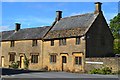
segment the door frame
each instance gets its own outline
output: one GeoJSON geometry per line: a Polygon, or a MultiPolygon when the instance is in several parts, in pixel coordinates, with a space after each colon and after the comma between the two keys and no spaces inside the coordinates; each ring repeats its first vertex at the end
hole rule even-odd
{"type": "Polygon", "coordinates": [[[60,53],[61,63],[61,70],[64,71],[64,67],[63,58],[64,55],[66,58],[66,65],[68,62],[68,53],[60,53]]]}
{"type": "Polygon", "coordinates": [[[67,64],[67,57],[65,56],[60,56],[62,57],[62,71],[64,71],[64,64],[67,64]],[[63,58],[65,57],[65,61],[63,61],[64,59],[63,58]]]}
{"type": "MultiPolygon", "coordinates": [[[[24,59],[24,53],[19,53],[19,60],[20,60],[19,64],[19,68],[20,68],[23,69],[25,67],[22,68],[22,56],[24,59]]],[[[23,62],[23,64],[24,64],[24,63],[23,62]]]]}

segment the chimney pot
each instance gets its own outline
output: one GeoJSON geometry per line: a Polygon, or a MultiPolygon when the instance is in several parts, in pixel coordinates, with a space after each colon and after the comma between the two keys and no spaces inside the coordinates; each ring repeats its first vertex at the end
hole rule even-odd
{"type": "Polygon", "coordinates": [[[93,13],[98,13],[102,12],[101,9],[101,7],[102,3],[100,2],[95,2],[95,12],[93,13]]]}
{"type": "Polygon", "coordinates": [[[59,21],[62,17],[62,11],[56,11],[56,21],[59,21]]]}
{"type": "Polygon", "coordinates": [[[16,25],[15,31],[18,31],[20,29],[20,25],[22,24],[18,23],[15,23],[16,25]]]}

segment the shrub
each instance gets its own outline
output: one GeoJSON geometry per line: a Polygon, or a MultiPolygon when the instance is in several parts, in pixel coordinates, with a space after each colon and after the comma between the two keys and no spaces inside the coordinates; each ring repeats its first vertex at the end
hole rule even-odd
{"type": "Polygon", "coordinates": [[[29,60],[25,54],[24,55],[25,59],[24,60],[25,69],[28,69],[29,65],[30,58],[29,60]]]}
{"type": "Polygon", "coordinates": [[[99,69],[101,68],[90,70],[89,74],[90,73],[91,74],[111,74],[112,72],[112,68],[106,67],[102,67],[104,68],[99,69]]]}
{"type": "Polygon", "coordinates": [[[10,66],[10,68],[18,69],[17,68],[19,67],[19,63],[17,62],[12,62],[10,66]]]}
{"type": "Polygon", "coordinates": [[[100,69],[94,69],[89,72],[91,74],[99,74],[101,72],[100,69]]]}
{"type": "Polygon", "coordinates": [[[105,67],[101,69],[101,74],[111,74],[112,73],[112,69],[108,67],[105,67]]]}
{"type": "Polygon", "coordinates": [[[29,60],[26,58],[24,61],[25,69],[28,69],[29,65],[29,60]]]}

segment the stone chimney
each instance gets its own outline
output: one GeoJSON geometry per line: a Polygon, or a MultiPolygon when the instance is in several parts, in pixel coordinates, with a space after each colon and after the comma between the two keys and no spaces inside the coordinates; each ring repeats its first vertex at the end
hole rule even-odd
{"type": "Polygon", "coordinates": [[[95,13],[94,11],[95,14],[98,13],[102,12],[101,7],[102,3],[100,2],[95,2],[95,13]]]}
{"type": "Polygon", "coordinates": [[[62,11],[56,11],[56,21],[59,21],[62,17],[62,11]]]}
{"type": "Polygon", "coordinates": [[[16,28],[15,26],[15,31],[18,31],[20,29],[20,25],[22,24],[16,23],[15,22],[16,28]]]}

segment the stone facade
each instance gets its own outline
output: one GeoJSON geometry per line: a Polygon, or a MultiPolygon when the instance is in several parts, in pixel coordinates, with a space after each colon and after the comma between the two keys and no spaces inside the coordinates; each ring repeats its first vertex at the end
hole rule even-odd
{"type": "Polygon", "coordinates": [[[62,70],[62,56],[66,56],[67,58],[67,63],[65,64],[66,68],[64,69],[65,71],[69,70],[71,71],[75,70],[75,71],[79,70],[80,71],[84,71],[84,63],[85,53],[84,55],[85,51],[85,40],[82,40],[81,38],[81,43],[78,45],[74,44],[76,43],[76,38],[67,38],[66,41],[67,42],[66,45],[62,46],[59,45],[59,40],[54,40],[54,44],[56,45],[52,46],[51,45],[51,41],[44,41],[44,52],[43,56],[45,56],[43,60],[43,61],[47,61],[44,63],[44,67],[47,66],[50,68],[48,69],[55,70],[62,70]],[[74,57],[77,56],[81,56],[82,58],[82,65],[75,65],[74,62],[74,57]],[[53,54],[51,53],[56,53],[57,55],[57,62],[55,63],[50,63],[50,54],[53,54]]]}
{"type": "Polygon", "coordinates": [[[4,56],[4,60],[5,62],[4,67],[10,67],[8,66],[12,63],[10,62],[9,61],[9,53],[13,53],[11,52],[15,53],[15,62],[18,61],[20,61],[20,56],[24,56],[24,53],[28,59],[32,59],[31,58],[30,54],[33,54],[38,53],[39,55],[38,60],[39,58],[39,62],[36,64],[30,64],[29,67],[31,69],[41,69],[42,67],[42,63],[41,65],[42,61],[42,55],[41,57],[42,53],[42,40],[38,40],[38,46],[32,46],[32,40],[23,40],[19,41],[15,41],[15,46],[14,47],[10,47],[10,41],[8,41],[2,42],[2,56],[4,56]]]}
{"type": "MultiPolygon", "coordinates": [[[[63,18],[61,18],[61,12],[59,10],[57,13],[60,17],[54,22],[52,26],[35,28],[24,29],[20,29],[20,26],[18,26],[18,29],[14,31],[4,32],[2,33],[7,36],[4,36],[4,39],[0,40],[2,41],[1,52],[2,52],[1,59],[2,61],[1,66],[4,67],[9,67],[11,63],[10,58],[10,54],[14,54],[15,56],[15,62],[17,61],[20,63],[19,68],[23,68],[25,67],[24,64],[25,57],[27,57],[30,61],[29,69],[36,69],[38,70],[44,68],[48,68],[48,70],[70,71],[75,72],[84,72],[86,68],[86,64],[85,63],[87,58],[90,57],[104,57],[113,56],[113,37],[108,26],[101,10],[97,10],[97,12],[93,13],[85,14],[74,16],[63,18]],[[36,56],[31,56],[33,55],[37,55],[36,60],[38,57],[38,62],[32,63],[32,61],[31,59],[36,56]],[[67,41],[66,42],[65,45],[60,45],[60,41],[61,39],[65,39],[63,42],[67,41]],[[37,40],[37,46],[32,46],[32,42],[33,40],[37,40]],[[14,41],[14,47],[10,47],[11,43],[11,41],[14,41]],[[78,37],[80,41],[80,44],[76,44],[77,39],[78,37]],[[52,41],[54,41],[53,46],[51,44],[52,41]]],[[[100,5],[99,7],[101,6],[101,3],[97,3],[95,4],[100,5]]],[[[101,9],[102,8],[97,8],[97,9],[101,9]]]]}

